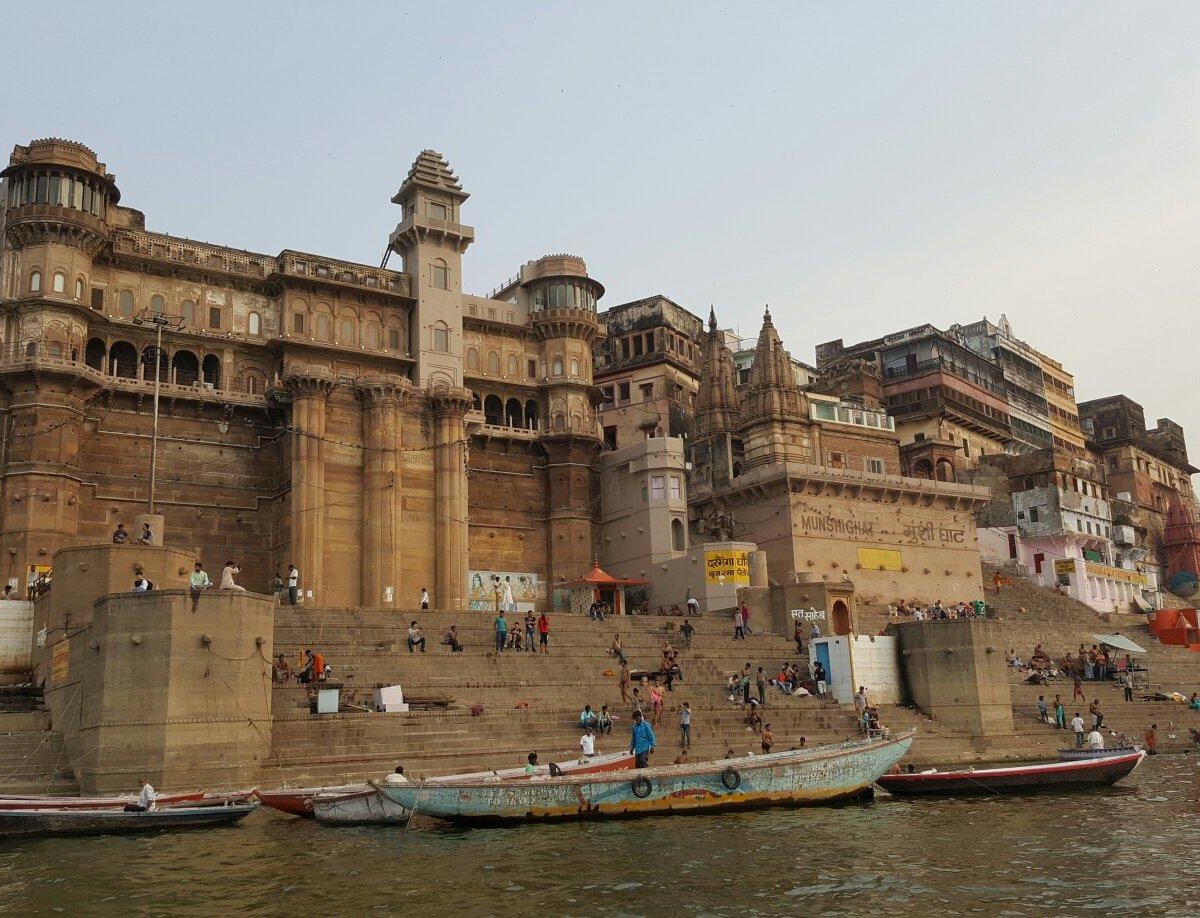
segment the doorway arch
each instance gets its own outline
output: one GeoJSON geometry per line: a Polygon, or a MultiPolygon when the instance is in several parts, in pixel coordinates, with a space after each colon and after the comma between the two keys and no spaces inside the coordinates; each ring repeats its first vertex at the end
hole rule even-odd
{"type": "Polygon", "coordinates": [[[846,602],[842,599],[838,599],[833,602],[831,613],[831,620],[832,630],[834,635],[846,635],[850,633],[850,615],[849,608],[846,602]]]}

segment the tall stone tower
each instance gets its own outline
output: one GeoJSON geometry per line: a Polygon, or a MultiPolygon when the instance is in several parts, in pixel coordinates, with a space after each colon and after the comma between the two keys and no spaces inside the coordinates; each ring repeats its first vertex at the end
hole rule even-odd
{"type": "Polygon", "coordinates": [[[740,416],[732,356],[717,326],[715,311],[710,310],[709,324],[703,350],[695,413],[694,433],[689,442],[692,467],[691,485],[696,489],[725,487],[735,473],[734,462],[741,457],[741,440],[735,436],[739,426],[740,416]]]}
{"type": "Polygon", "coordinates": [[[105,215],[120,197],[113,177],[90,149],[75,142],[49,138],[14,148],[8,167],[1,174],[6,181],[4,235],[6,248],[3,297],[9,304],[4,315],[0,378],[3,406],[9,418],[4,470],[2,540],[7,581],[34,566],[48,565],[55,550],[73,543],[78,523],[79,482],[78,463],[86,402],[100,387],[99,379],[80,370],[92,305],[102,307],[103,290],[90,286],[93,260],[111,236],[105,215]]]}
{"type": "Polygon", "coordinates": [[[767,308],[764,315],[749,381],[740,405],[746,469],[778,461],[805,463],[814,461],[807,400],[798,388],[790,356],[784,348],[767,308]]]}
{"type": "Polygon", "coordinates": [[[600,440],[594,409],[598,393],[592,382],[593,349],[604,333],[596,312],[596,301],[603,295],[603,286],[588,276],[583,260],[569,255],[552,255],[532,263],[533,274],[525,285],[530,293],[530,320],[540,344],[540,369],[547,413],[543,420],[541,441],[547,456],[548,518],[548,574],[551,584],[585,575],[594,559],[593,541],[592,462],[600,440]]]}
{"type": "Polygon", "coordinates": [[[409,348],[416,360],[414,383],[423,388],[438,384],[453,388],[462,386],[462,289],[461,256],[474,239],[474,229],[460,222],[460,208],[468,196],[445,159],[437,151],[425,150],[415,160],[404,182],[392,201],[403,208],[402,220],[390,236],[389,247],[403,258],[403,270],[411,276],[416,307],[411,325],[409,348]]]}

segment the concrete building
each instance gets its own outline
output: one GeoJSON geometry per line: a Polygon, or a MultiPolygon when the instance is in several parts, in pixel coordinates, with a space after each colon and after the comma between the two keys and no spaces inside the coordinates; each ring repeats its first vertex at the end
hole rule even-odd
{"type": "Polygon", "coordinates": [[[142,512],[163,520],[157,537],[218,567],[230,556],[240,562],[246,584],[265,591],[275,570],[296,563],[305,602],[343,606],[410,605],[427,585],[438,608],[466,608],[470,583],[497,573],[518,575],[543,600],[550,582],[581,576],[592,563],[595,518],[592,456],[600,442],[592,377],[593,349],[603,334],[595,306],[603,291],[576,256],[556,255],[532,261],[488,299],[462,291],[462,257],[476,235],[461,212],[468,196],[444,159],[432,150],[420,153],[392,200],[402,209],[388,248],[402,260],[398,271],[287,249],[269,256],[148,230],[146,215],[125,205],[115,177],[87,146],[51,138],[15,148],[6,170],[0,269],[0,410],[4,418],[3,507],[0,534],[5,579],[19,582],[47,571],[58,548],[109,541],[115,525],[142,512]]]}
{"type": "Polygon", "coordinates": [[[1143,407],[1123,394],[1083,402],[1079,405],[1082,426],[1094,450],[1101,458],[1109,491],[1113,498],[1114,543],[1118,560],[1134,563],[1146,572],[1153,587],[1165,584],[1170,559],[1165,546],[1165,533],[1172,502],[1177,501],[1194,514],[1197,502],[1190,477],[1198,470],[1189,463],[1182,427],[1169,419],[1159,419],[1155,427],[1147,428],[1143,407]]]}
{"type": "Polygon", "coordinates": [[[690,428],[698,379],[698,366],[704,326],[699,318],[661,294],[607,309],[599,316],[606,328],[606,337],[595,350],[594,379],[604,398],[598,410],[606,448],[620,450],[642,439],[683,436],[690,428]]]}

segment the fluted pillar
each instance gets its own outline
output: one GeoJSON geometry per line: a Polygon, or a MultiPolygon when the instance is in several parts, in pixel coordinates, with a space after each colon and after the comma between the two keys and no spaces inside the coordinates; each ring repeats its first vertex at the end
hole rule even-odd
{"type": "Polygon", "coordinates": [[[362,604],[371,607],[377,606],[396,607],[399,603],[402,566],[401,512],[402,502],[401,461],[402,411],[411,398],[413,389],[409,379],[391,375],[370,375],[358,378],[357,391],[363,406],[363,496],[361,574],[362,604]]]}
{"type": "Polygon", "coordinates": [[[466,441],[465,416],[473,404],[473,396],[469,389],[441,386],[430,393],[435,429],[434,467],[435,473],[435,538],[436,590],[432,598],[438,608],[458,610],[466,607],[469,565],[468,537],[467,445],[466,441]]]}
{"type": "Polygon", "coordinates": [[[296,565],[300,573],[300,586],[306,600],[318,605],[327,601],[323,591],[325,498],[325,419],[327,402],[335,383],[332,373],[324,367],[293,363],[285,368],[283,379],[292,401],[291,512],[291,556],[288,562],[296,565]],[[307,591],[312,591],[312,600],[307,599],[307,591]]]}

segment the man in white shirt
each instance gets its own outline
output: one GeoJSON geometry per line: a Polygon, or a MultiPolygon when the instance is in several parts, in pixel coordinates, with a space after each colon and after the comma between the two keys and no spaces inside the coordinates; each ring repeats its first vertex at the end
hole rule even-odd
{"type": "Polygon", "coordinates": [[[510,577],[506,576],[502,586],[502,600],[504,609],[510,613],[517,613],[517,607],[514,598],[510,577]]]}
{"type": "Polygon", "coordinates": [[[1070,722],[1071,728],[1074,733],[1077,747],[1083,747],[1085,736],[1084,729],[1084,720],[1077,711],[1070,722]]]}
{"type": "Polygon", "coordinates": [[[1104,740],[1102,735],[1098,729],[1093,729],[1086,737],[1088,745],[1092,750],[1104,750],[1104,740]]]}
{"type": "Polygon", "coordinates": [[[430,597],[428,591],[425,587],[421,587],[419,602],[421,610],[428,610],[430,607],[430,597]]]}
{"type": "Polygon", "coordinates": [[[294,606],[298,604],[298,592],[299,570],[293,565],[289,564],[287,580],[288,596],[289,604],[294,606]]]}
{"type": "Polygon", "coordinates": [[[595,755],[595,736],[593,728],[588,727],[585,732],[581,737],[579,743],[583,760],[595,755]]]}
{"type": "Polygon", "coordinates": [[[124,812],[148,812],[156,809],[156,794],[153,788],[147,779],[143,778],[140,781],[140,792],[136,803],[128,804],[124,807],[124,812]]]}
{"type": "Polygon", "coordinates": [[[384,779],[383,783],[386,785],[396,785],[409,783],[404,771],[404,767],[398,764],[393,773],[388,774],[384,779]]]}
{"type": "Polygon", "coordinates": [[[691,616],[695,616],[699,615],[699,601],[693,596],[689,596],[686,601],[687,609],[687,614],[691,616]]]}

